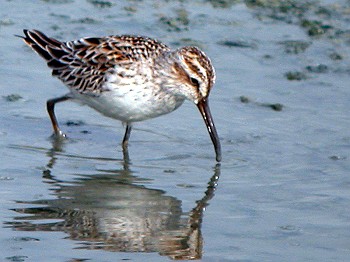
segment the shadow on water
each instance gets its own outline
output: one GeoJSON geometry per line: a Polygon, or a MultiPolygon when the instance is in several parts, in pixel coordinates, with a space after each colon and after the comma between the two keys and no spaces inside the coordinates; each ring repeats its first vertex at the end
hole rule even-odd
{"type": "Polygon", "coordinates": [[[134,175],[130,169],[132,165],[128,157],[123,161],[122,168],[117,170],[104,170],[94,175],[83,175],[67,185],[62,181],[51,175],[51,170],[57,161],[57,155],[64,154],[62,149],[63,143],[55,141],[51,150],[46,152],[50,159],[46,169],[43,173],[43,182],[51,185],[56,199],[47,199],[32,201],[16,201],[21,204],[31,204],[30,208],[14,208],[13,210],[24,215],[15,217],[14,221],[6,222],[6,226],[19,231],[62,231],[69,235],[70,239],[80,241],[78,248],[83,249],[95,249],[119,252],[157,252],[161,255],[180,260],[198,259],[202,258],[203,238],[201,231],[203,213],[209,201],[213,198],[220,174],[220,165],[218,164],[214,167],[213,174],[204,190],[202,198],[197,201],[190,212],[183,211],[181,206],[183,202],[175,197],[167,195],[165,191],[157,189],[151,189],[139,183],[145,180],[134,175]]]}

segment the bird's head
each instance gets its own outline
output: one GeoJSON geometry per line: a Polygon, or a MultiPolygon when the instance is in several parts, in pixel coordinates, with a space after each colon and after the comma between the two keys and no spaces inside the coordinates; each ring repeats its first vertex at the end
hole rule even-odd
{"type": "Polygon", "coordinates": [[[208,97],[215,82],[215,71],[210,60],[204,52],[195,47],[183,47],[175,51],[175,58],[172,64],[172,70],[174,77],[175,75],[177,90],[178,94],[195,103],[197,106],[205,122],[207,128],[215,149],[217,162],[221,161],[221,148],[219,139],[208,104],[208,97]]]}

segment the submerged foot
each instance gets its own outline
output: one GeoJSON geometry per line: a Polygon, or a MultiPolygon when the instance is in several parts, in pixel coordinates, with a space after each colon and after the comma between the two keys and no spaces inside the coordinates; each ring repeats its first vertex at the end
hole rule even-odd
{"type": "Polygon", "coordinates": [[[57,130],[59,131],[53,133],[51,136],[52,139],[57,139],[59,140],[68,138],[67,137],[67,135],[60,130],[57,130]]]}
{"type": "Polygon", "coordinates": [[[52,152],[61,152],[63,147],[63,146],[67,140],[67,136],[62,132],[61,131],[59,132],[55,132],[50,136],[50,140],[52,144],[52,152]]]}

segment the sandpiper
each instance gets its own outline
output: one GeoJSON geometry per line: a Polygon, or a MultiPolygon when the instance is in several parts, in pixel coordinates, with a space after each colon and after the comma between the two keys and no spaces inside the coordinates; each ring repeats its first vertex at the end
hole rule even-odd
{"type": "Polygon", "coordinates": [[[46,60],[48,67],[52,69],[52,75],[61,80],[69,88],[69,93],[63,96],[47,100],[47,109],[56,136],[65,136],[60,129],[54,111],[55,104],[61,102],[72,99],[82,102],[108,117],[119,120],[127,125],[122,144],[123,150],[127,150],[128,143],[133,123],[169,113],[178,108],[187,99],[196,104],[203,118],[215,149],[217,162],[221,161],[221,148],[219,138],[209,109],[208,98],[211,89],[215,81],[215,72],[210,60],[201,50],[193,46],[184,47],[174,50],[159,41],[146,37],[127,35],[99,37],[89,37],[66,42],[62,42],[47,36],[36,30],[23,30],[25,36],[21,36],[26,44],[46,60]]]}

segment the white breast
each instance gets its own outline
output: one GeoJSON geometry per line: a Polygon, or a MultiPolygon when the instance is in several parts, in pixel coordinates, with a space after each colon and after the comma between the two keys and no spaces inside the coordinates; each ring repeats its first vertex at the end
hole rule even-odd
{"type": "Polygon", "coordinates": [[[107,78],[104,89],[107,90],[96,96],[76,94],[75,97],[79,100],[106,116],[125,122],[134,122],[148,119],[172,112],[176,109],[183,103],[184,99],[183,97],[176,96],[166,91],[162,86],[155,84],[152,78],[152,73],[149,66],[144,67],[146,68],[131,68],[127,69],[123,68],[116,68],[114,73],[107,78]]]}

